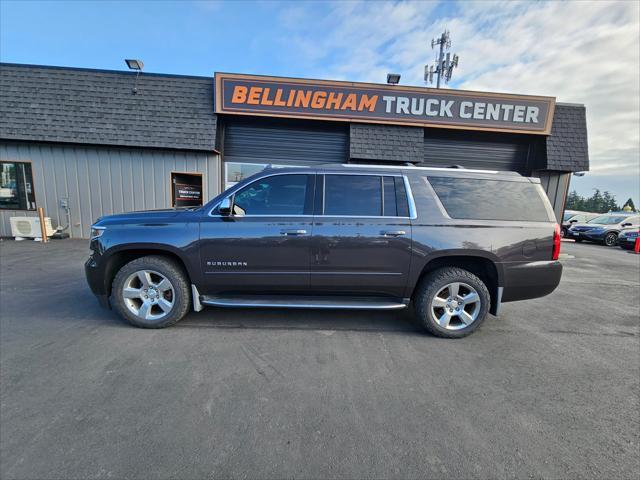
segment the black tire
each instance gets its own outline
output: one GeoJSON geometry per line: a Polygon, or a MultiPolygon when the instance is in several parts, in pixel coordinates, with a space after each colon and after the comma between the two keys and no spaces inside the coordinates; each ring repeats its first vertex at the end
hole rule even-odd
{"type": "Polygon", "coordinates": [[[144,328],[165,328],[178,322],[188,313],[191,303],[189,281],[181,266],[175,261],[167,257],[154,255],[138,258],[124,265],[117,273],[112,283],[111,304],[118,313],[133,326],[144,328]],[[144,270],[156,272],[167,278],[172,285],[171,299],[173,303],[171,310],[158,320],[148,320],[140,317],[131,312],[125,303],[123,291],[125,282],[131,275],[144,270]]]}
{"type": "Polygon", "coordinates": [[[431,272],[420,281],[413,296],[414,307],[417,319],[424,328],[433,335],[444,338],[462,338],[474,332],[485,321],[490,305],[490,294],[484,282],[475,275],[468,271],[457,267],[444,267],[431,272]],[[444,288],[449,284],[456,282],[461,282],[473,287],[479,296],[480,308],[478,315],[475,321],[466,327],[455,330],[446,329],[439,325],[431,310],[431,300],[444,288]]]}
{"type": "Polygon", "coordinates": [[[618,234],[615,232],[608,232],[605,236],[603,240],[603,244],[608,247],[612,247],[616,246],[618,237],[618,234]]]}
{"type": "Polygon", "coordinates": [[[562,227],[560,233],[561,238],[563,238],[567,237],[568,229],[564,227],[562,227]]]}

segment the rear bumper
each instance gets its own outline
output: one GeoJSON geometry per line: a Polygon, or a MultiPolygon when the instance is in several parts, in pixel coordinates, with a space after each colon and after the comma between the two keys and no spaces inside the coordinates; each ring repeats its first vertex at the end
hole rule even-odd
{"type": "Polygon", "coordinates": [[[534,262],[523,262],[503,263],[504,275],[504,289],[502,297],[502,302],[506,302],[537,298],[545,296],[553,292],[559,284],[562,274],[562,264],[558,261],[538,261],[534,262]]]}

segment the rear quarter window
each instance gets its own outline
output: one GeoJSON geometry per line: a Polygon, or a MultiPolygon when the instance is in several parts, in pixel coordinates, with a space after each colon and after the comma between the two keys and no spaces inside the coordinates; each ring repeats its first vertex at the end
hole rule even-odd
{"type": "Polygon", "coordinates": [[[440,177],[427,177],[429,181],[450,217],[460,219],[500,220],[513,221],[534,221],[549,222],[550,220],[541,192],[537,185],[529,182],[520,182],[464,178],[440,177]]]}

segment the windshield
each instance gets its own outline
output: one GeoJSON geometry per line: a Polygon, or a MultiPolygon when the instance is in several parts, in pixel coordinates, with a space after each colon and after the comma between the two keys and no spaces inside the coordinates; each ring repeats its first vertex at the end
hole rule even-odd
{"type": "Polygon", "coordinates": [[[563,222],[565,222],[572,218],[572,217],[576,215],[573,213],[565,213],[563,218],[563,222]]]}
{"type": "Polygon", "coordinates": [[[608,225],[617,224],[623,221],[626,217],[622,216],[615,216],[603,215],[595,218],[589,221],[588,223],[600,224],[608,225]]]}

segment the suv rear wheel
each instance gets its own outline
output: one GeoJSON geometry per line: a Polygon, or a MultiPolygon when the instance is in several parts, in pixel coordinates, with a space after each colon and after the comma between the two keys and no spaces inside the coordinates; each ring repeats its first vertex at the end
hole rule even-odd
{"type": "Polygon", "coordinates": [[[128,263],[120,269],[114,279],[112,286],[111,302],[120,315],[133,325],[144,328],[161,328],[169,326],[181,320],[189,310],[190,303],[189,284],[180,266],[174,261],[166,257],[158,256],[146,256],[134,260],[128,263]]]}
{"type": "Polygon", "coordinates": [[[468,335],[477,329],[485,319],[490,305],[490,295],[486,286],[482,280],[467,270],[455,267],[445,267],[429,273],[421,282],[417,288],[414,297],[415,308],[418,319],[427,331],[436,336],[447,338],[460,338],[468,335]]]}

